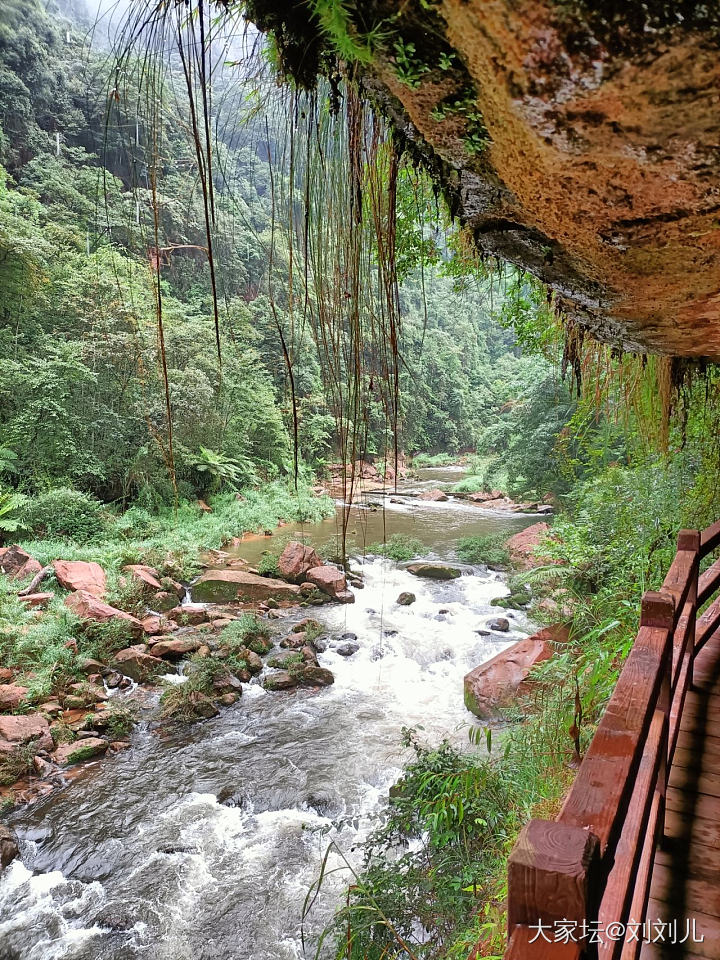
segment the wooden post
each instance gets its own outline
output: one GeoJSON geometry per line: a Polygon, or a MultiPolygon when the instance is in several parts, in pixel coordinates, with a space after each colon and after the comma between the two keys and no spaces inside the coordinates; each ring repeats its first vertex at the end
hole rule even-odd
{"type": "Polygon", "coordinates": [[[510,937],[516,925],[552,924],[563,919],[579,922],[595,919],[598,901],[599,845],[597,837],[588,830],[552,821],[533,820],[522,829],[508,862],[508,920],[510,937]]]}

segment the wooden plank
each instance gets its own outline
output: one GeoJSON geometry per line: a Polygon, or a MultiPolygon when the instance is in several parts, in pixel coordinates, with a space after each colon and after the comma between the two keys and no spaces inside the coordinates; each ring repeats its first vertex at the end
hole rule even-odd
{"type": "Polygon", "coordinates": [[[698,815],[693,816],[684,809],[673,809],[668,803],[665,814],[664,831],[665,836],[670,841],[706,845],[712,847],[720,847],[720,820],[712,819],[698,815]]]}
{"type": "Polygon", "coordinates": [[[579,960],[581,953],[580,944],[572,941],[566,944],[554,942],[549,943],[541,937],[531,943],[532,939],[537,936],[537,928],[531,930],[524,926],[519,926],[514,929],[504,956],[504,960],[579,960]]]}
{"type": "Polygon", "coordinates": [[[695,818],[700,817],[707,819],[720,821],[720,802],[717,798],[703,794],[691,795],[673,787],[668,788],[666,798],[667,809],[695,818]]]}
{"type": "MultiPolygon", "coordinates": [[[[690,844],[677,842],[669,849],[660,848],[656,851],[655,860],[656,868],[659,864],[669,871],[680,875],[712,880],[720,893],[720,849],[694,841],[690,844]]],[[[706,910],[705,912],[713,913],[716,911],[706,910]]]]}
{"type": "Polygon", "coordinates": [[[701,558],[706,556],[720,545],[720,520],[700,533],[700,554],[701,558]]]}
{"type": "Polygon", "coordinates": [[[681,883],[685,913],[691,913],[695,907],[702,908],[703,912],[712,916],[720,916],[720,885],[716,877],[688,874],[678,874],[677,866],[660,862],[656,859],[653,870],[652,897],[657,900],[661,900],[672,905],[676,901],[678,892],[678,883],[681,883]]]}
{"type": "MultiPolygon", "coordinates": [[[[633,892],[638,886],[638,870],[643,852],[658,778],[664,768],[667,739],[667,718],[662,712],[656,710],[652,719],[647,739],[635,782],[633,797],[614,855],[614,863],[607,880],[598,915],[602,929],[612,921],[626,923],[629,918],[633,892]]],[[[620,941],[610,941],[598,947],[598,957],[613,958],[619,956],[623,946],[620,941]]]]}
{"type": "MultiPolygon", "coordinates": [[[[640,960],[668,960],[670,954],[662,949],[661,945],[644,942],[640,952],[640,960]]],[[[683,949],[682,956],[682,960],[705,960],[697,954],[683,949]]]]}
{"type": "Polygon", "coordinates": [[[710,758],[720,758],[720,738],[714,736],[703,730],[693,730],[691,731],[681,731],[678,736],[678,748],[693,751],[700,756],[710,758]]]}
{"type": "MultiPolygon", "coordinates": [[[[653,796],[651,809],[642,853],[638,867],[634,890],[630,908],[630,919],[645,917],[649,897],[654,856],[660,832],[662,803],[660,794],[656,791],[653,796]]],[[[621,960],[637,960],[640,947],[640,941],[632,940],[628,937],[622,946],[621,960]]]]}
{"type": "Polygon", "coordinates": [[[673,648],[671,694],[671,699],[675,695],[683,665],[687,657],[690,646],[694,647],[694,608],[692,603],[686,603],[682,615],[679,619],[673,635],[673,648]]]}
{"type": "Polygon", "coordinates": [[[698,606],[702,606],[716,591],[720,586],[720,559],[718,559],[706,570],[699,576],[697,601],[698,606]]]}
{"type": "Polygon", "coordinates": [[[720,772],[700,773],[689,768],[684,768],[680,766],[673,766],[667,785],[672,786],[685,793],[700,794],[706,794],[710,796],[720,797],[720,772]]]}
{"type": "Polygon", "coordinates": [[[662,684],[668,680],[671,634],[666,627],[642,627],[622,671],[597,731],[590,745],[558,820],[567,824],[588,829],[599,838],[602,857],[610,843],[617,839],[633,788],[633,782],[652,715],[657,705],[662,684]]]}
{"type": "MultiPolygon", "coordinates": [[[[697,935],[704,937],[704,942],[696,943],[689,939],[685,945],[699,956],[711,960],[716,960],[720,955],[720,919],[697,911],[693,911],[687,915],[691,919],[695,918],[697,935]]],[[[647,918],[652,921],[658,920],[667,921],[678,920],[678,927],[684,924],[685,917],[678,917],[673,913],[674,907],[652,898],[648,902],[647,918]]],[[[671,952],[667,956],[681,956],[682,947],[667,945],[671,952]]]]}
{"type": "Polygon", "coordinates": [[[720,624],[720,597],[712,603],[702,615],[698,618],[696,628],[696,653],[700,650],[716,630],[720,624]]]}

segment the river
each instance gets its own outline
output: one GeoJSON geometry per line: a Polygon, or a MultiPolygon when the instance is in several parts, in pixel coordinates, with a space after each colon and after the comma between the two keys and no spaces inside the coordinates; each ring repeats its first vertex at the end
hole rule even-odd
{"type": "MultiPolygon", "coordinates": [[[[0,880],[0,959],[7,960],[297,960],[305,956],[301,944],[301,908],[331,839],[357,864],[359,855],[353,848],[376,823],[388,791],[408,756],[401,743],[402,727],[421,725],[423,738],[435,743],[444,737],[466,744],[468,729],[475,721],[463,706],[462,676],[530,629],[522,614],[512,614],[510,634],[478,634],[499,611],[489,601],[507,592],[502,574],[468,567],[461,578],[444,583],[416,578],[390,561],[359,556],[354,560],[366,579],[353,604],[317,608],[332,643],[318,659],[335,674],[335,684],[319,691],[266,692],[253,682],[234,707],[191,727],[177,728],[146,721],[134,731],[132,749],[86,767],[72,784],[30,807],[14,811],[8,819],[21,841],[22,862],[15,861],[0,880]],[[333,650],[334,640],[347,631],[357,634],[360,650],[346,659],[333,650]],[[394,603],[400,591],[413,591],[418,599],[408,608],[394,603]]],[[[384,496],[385,510],[354,510],[350,534],[355,550],[396,531],[419,538],[433,558],[452,558],[459,537],[519,529],[536,519],[488,511],[452,498],[443,504],[418,501],[409,494],[458,480],[460,473],[447,469],[422,471],[421,480],[404,484],[399,496],[384,496]]],[[[305,928],[308,958],[349,877],[336,873],[325,887],[305,928]]],[[[335,520],[316,525],[280,528],[283,541],[298,535],[315,544],[335,536],[335,520]]],[[[238,552],[254,563],[268,540],[258,539],[239,546],[238,552]]],[[[276,623],[281,637],[304,610],[276,623]]]]}

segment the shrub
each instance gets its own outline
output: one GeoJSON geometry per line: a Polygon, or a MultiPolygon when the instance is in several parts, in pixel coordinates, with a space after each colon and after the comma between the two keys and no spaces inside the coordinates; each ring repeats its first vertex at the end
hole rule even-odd
{"type": "Polygon", "coordinates": [[[21,517],[22,525],[34,535],[41,535],[48,538],[67,538],[82,543],[96,539],[108,529],[103,504],[91,495],[65,487],[58,487],[47,491],[33,498],[28,499],[23,508],[21,517]]]}
{"type": "Polygon", "coordinates": [[[279,558],[279,553],[271,551],[264,551],[257,568],[260,574],[275,577],[279,576],[278,562],[279,558]]]}
{"type": "Polygon", "coordinates": [[[510,555],[505,545],[507,538],[503,535],[492,535],[490,536],[482,536],[462,538],[458,543],[457,552],[461,560],[468,563],[483,563],[498,569],[507,569],[511,563],[510,555]]]}
{"type": "Polygon", "coordinates": [[[427,550],[424,544],[419,539],[400,534],[394,534],[384,543],[373,543],[368,546],[368,552],[389,558],[397,562],[403,562],[425,554],[427,550]]]}

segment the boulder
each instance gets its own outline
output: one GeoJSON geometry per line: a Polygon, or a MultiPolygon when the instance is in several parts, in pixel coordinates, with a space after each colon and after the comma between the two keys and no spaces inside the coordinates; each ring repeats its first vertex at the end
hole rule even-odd
{"type": "Polygon", "coordinates": [[[19,856],[19,848],[14,833],[5,825],[0,822],[0,873],[15,859],[19,856]]]}
{"type": "Polygon", "coordinates": [[[81,619],[86,622],[103,623],[114,621],[124,624],[133,637],[139,639],[144,635],[144,629],[142,623],[136,618],[105,603],[90,593],[84,590],[78,590],[65,598],[65,605],[81,619]]]}
{"type": "Polygon", "coordinates": [[[534,665],[550,658],[554,652],[552,644],[558,634],[550,630],[542,630],[532,636],[514,643],[486,663],[479,666],[464,677],[464,692],[466,708],[482,719],[492,717],[501,706],[505,705],[515,696],[521,696],[531,691],[532,682],[527,679],[534,665]]]}
{"type": "Polygon", "coordinates": [[[324,593],[334,599],[344,602],[348,602],[345,598],[345,594],[350,593],[347,589],[347,582],[344,573],[334,566],[328,565],[314,567],[307,571],[307,580],[312,583],[324,593]]]}
{"type": "Polygon", "coordinates": [[[141,620],[142,625],[145,633],[151,636],[155,636],[170,633],[179,628],[178,625],[173,621],[161,616],[149,615],[141,620]]]}
{"type": "Polygon", "coordinates": [[[507,632],[510,628],[509,620],[504,617],[498,617],[489,621],[487,625],[489,629],[498,632],[507,632]]]}
{"type": "Polygon", "coordinates": [[[417,562],[409,565],[405,568],[413,575],[419,577],[440,580],[447,580],[459,578],[461,575],[461,570],[457,568],[444,564],[425,562],[417,562]]]}
{"type": "Polygon", "coordinates": [[[162,590],[163,586],[160,582],[160,576],[156,570],[150,566],[137,564],[123,566],[123,570],[131,574],[134,579],[138,581],[150,590],[162,590]]]}
{"type": "Polygon", "coordinates": [[[334,681],[334,676],[330,670],[310,663],[302,663],[300,664],[294,664],[290,669],[290,675],[299,685],[306,686],[330,686],[334,681]]]}
{"type": "Polygon", "coordinates": [[[159,641],[152,646],[152,656],[157,657],[166,657],[170,659],[176,659],[198,650],[202,645],[202,640],[194,636],[184,636],[180,637],[170,638],[159,641]]]}
{"type": "Polygon", "coordinates": [[[323,561],[312,547],[307,546],[297,541],[290,541],[283,550],[278,560],[277,566],[280,576],[286,579],[297,582],[304,580],[304,576],[310,569],[324,565],[323,561]]]}
{"type": "Polygon", "coordinates": [[[102,598],[106,590],[106,578],[105,573],[101,566],[94,562],[56,560],[53,564],[56,578],[62,587],[71,591],[82,591],[96,598],[102,598]]]}
{"type": "Polygon", "coordinates": [[[299,587],[278,579],[268,578],[245,571],[237,570],[209,570],[204,573],[191,589],[193,599],[204,602],[261,601],[271,598],[282,600],[298,600],[301,592],[299,587]]]}
{"type": "Polygon", "coordinates": [[[265,676],[262,682],[263,687],[268,690],[285,690],[293,688],[298,685],[298,680],[293,677],[285,670],[276,670],[265,676]]]}
{"type": "Polygon", "coordinates": [[[53,750],[53,744],[47,719],[39,714],[27,715],[0,716],[0,749],[4,752],[11,752],[18,746],[34,743],[36,753],[45,750],[53,750]]]}
{"type": "Polygon", "coordinates": [[[112,658],[111,665],[125,676],[129,677],[137,682],[143,682],[155,669],[164,667],[162,659],[148,654],[144,643],[119,650],[112,658]]]}
{"type": "Polygon", "coordinates": [[[53,592],[40,592],[36,593],[28,594],[19,597],[19,600],[24,603],[33,608],[37,608],[41,609],[46,607],[51,602],[55,595],[53,592]]]}
{"type": "Polygon", "coordinates": [[[42,569],[42,565],[34,558],[18,545],[14,545],[6,548],[0,548],[0,571],[13,580],[24,579],[37,573],[42,569]]]}
{"type": "Polygon", "coordinates": [[[537,559],[535,555],[536,549],[541,542],[546,538],[550,531],[549,525],[541,521],[528,527],[509,538],[506,544],[507,549],[513,561],[517,566],[526,569],[546,563],[547,561],[537,559]]]}
{"type": "Polygon", "coordinates": [[[9,668],[0,668],[0,682],[4,683],[12,680],[15,674],[13,670],[9,668]]]}
{"type": "Polygon", "coordinates": [[[413,592],[404,591],[399,594],[396,601],[398,605],[407,606],[413,604],[416,600],[416,596],[413,592]]]}
{"type": "Polygon", "coordinates": [[[336,651],[340,656],[349,657],[353,655],[358,651],[360,647],[358,643],[348,641],[337,645],[336,651]]]}
{"type": "Polygon", "coordinates": [[[188,603],[173,608],[168,614],[170,619],[180,624],[197,625],[207,622],[211,617],[211,613],[204,604],[194,603],[188,603]]]}
{"type": "Polygon", "coordinates": [[[53,760],[60,766],[66,766],[91,759],[105,753],[109,745],[108,741],[91,735],[73,743],[66,743],[59,745],[52,755],[53,760]]]}
{"type": "Polygon", "coordinates": [[[12,711],[18,708],[24,699],[28,692],[28,688],[14,684],[0,684],[0,711],[12,711]]]}
{"type": "Polygon", "coordinates": [[[435,502],[443,502],[448,500],[447,494],[443,491],[439,489],[431,489],[420,494],[419,499],[424,501],[435,502]]]}

